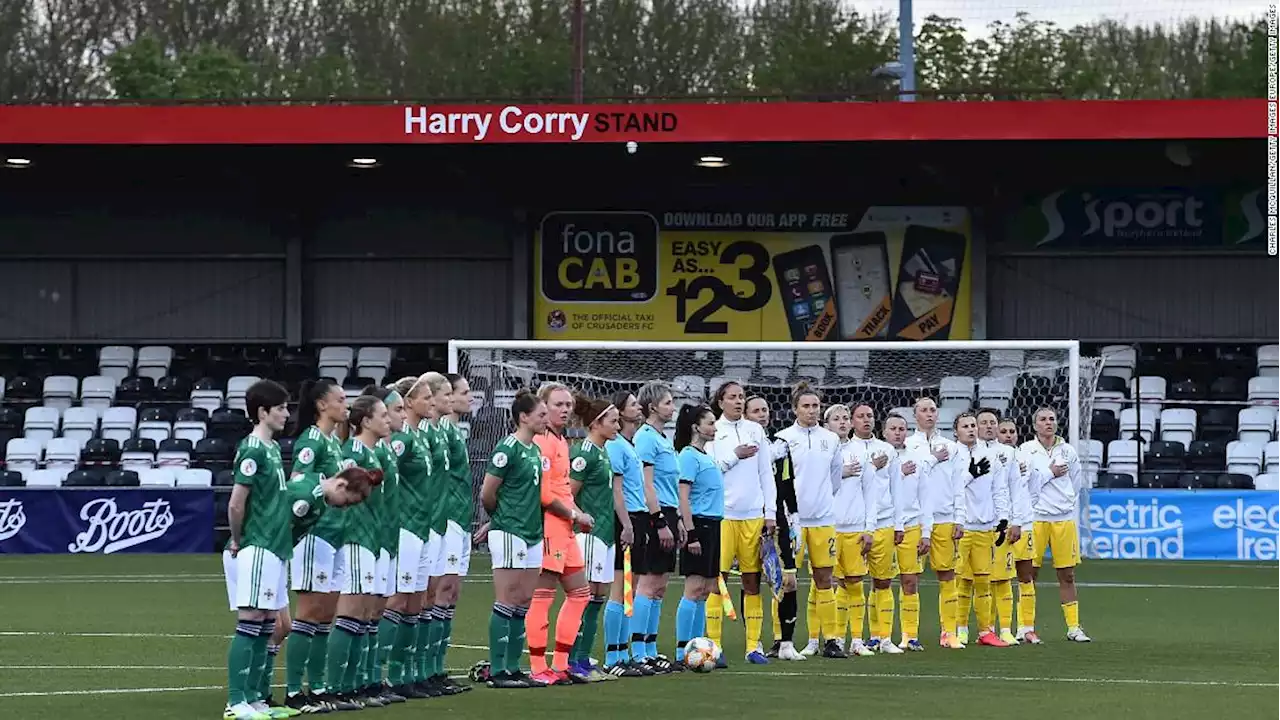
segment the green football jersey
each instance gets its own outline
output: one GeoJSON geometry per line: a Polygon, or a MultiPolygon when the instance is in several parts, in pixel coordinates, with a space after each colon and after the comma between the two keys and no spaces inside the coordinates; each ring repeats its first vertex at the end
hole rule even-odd
{"type": "Polygon", "coordinates": [[[443,420],[441,426],[447,440],[447,453],[449,471],[447,520],[455,522],[465,531],[470,531],[473,513],[473,484],[466,442],[461,429],[458,425],[450,420],[443,420]]]}
{"type": "Polygon", "coordinates": [[[400,518],[398,461],[388,442],[380,440],[374,450],[384,473],[384,477],[379,489],[381,490],[382,513],[379,519],[383,547],[393,558],[397,555],[399,539],[400,518]]]}
{"type": "MultiPolygon", "coordinates": [[[[356,544],[371,551],[376,556],[383,545],[379,522],[382,512],[382,486],[373,488],[368,498],[362,503],[347,508],[344,513],[345,533],[346,543],[356,544]]],[[[343,445],[343,467],[360,467],[367,470],[382,470],[381,465],[373,450],[364,445],[358,438],[352,438],[343,445]]]]}
{"type": "MultiPolygon", "coordinates": [[[[291,479],[295,480],[312,474],[316,475],[315,480],[336,476],[340,471],[342,456],[341,444],[339,440],[321,431],[318,427],[311,426],[295,441],[291,479]]],[[[340,547],[346,540],[344,534],[344,509],[335,509],[326,513],[310,527],[310,533],[335,548],[340,547]]]]}
{"type": "Polygon", "coordinates": [[[427,539],[430,518],[429,489],[430,456],[421,432],[407,424],[401,431],[392,434],[391,449],[398,458],[398,465],[400,474],[396,502],[400,507],[399,518],[400,526],[423,540],[427,539]]]}
{"type": "Polygon", "coordinates": [[[613,485],[613,473],[608,455],[603,449],[594,445],[588,440],[583,440],[570,451],[570,479],[583,484],[575,499],[579,508],[591,515],[595,522],[591,535],[603,540],[606,544],[611,545],[615,543],[615,515],[613,485]]]}
{"type": "Polygon", "coordinates": [[[274,441],[264,442],[251,433],[238,444],[235,460],[234,484],[246,486],[251,490],[246,505],[240,541],[242,547],[259,547],[275,555],[283,561],[292,557],[292,547],[285,475],[278,446],[274,441]]]}
{"type": "Polygon", "coordinates": [[[318,521],[326,513],[332,511],[325,500],[320,475],[311,473],[287,482],[287,491],[292,527],[292,540],[295,545],[318,521]]]}
{"type": "Polygon", "coordinates": [[[500,478],[502,482],[497,491],[497,505],[491,519],[490,529],[502,531],[517,536],[529,543],[543,542],[543,511],[540,495],[540,477],[542,469],[542,462],[540,450],[535,443],[524,444],[512,433],[496,447],[485,473],[500,478]]]}
{"type": "Polygon", "coordinates": [[[443,536],[447,525],[448,515],[448,486],[451,482],[447,438],[438,424],[433,424],[425,419],[419,423],[429,452],[430,521],[429,529],[443,536]]]}

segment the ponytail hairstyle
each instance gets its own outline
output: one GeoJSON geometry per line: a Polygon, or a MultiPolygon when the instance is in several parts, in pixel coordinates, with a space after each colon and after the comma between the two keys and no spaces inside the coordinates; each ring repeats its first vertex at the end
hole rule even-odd
{"type": "Polygon", "coordinates": [[[641,407],[643,421],[647,421],[656,405],[662,402],[665,397],[673,395],[670,389],[666,384],[659,382],[652,382],[643,386],[637,395],[637,399],[641,407]]]}
{"type": "Polygon", "coordinates": [[[821,393],[816,388],[812,387],[808,381],[801,381],[795,385],[791,396],[792,406],[796,406],[803,397],[811,396],[816,397],[820,403],[822,399],[821,393]]]}
{"type": "Polygon", "coordinates": [[[353,438],[361,433],[363,422],[371,417],[377,405],[381,404],[381,400],[373,395],[366,395],[357,396],[350,406],[348,422],[352,429],[349,437],[353,438]]]}
{"type": "Polygon", "coordinates": [[[532,414],[543,401],[529,388],[520,388],[517,392],[513,400],[511,408],[511,416],[517,427],[520,425],[520,419],[522,415],[532,414]]]}
{"type": "Polygon", "coordinates": [[[393,385],[394,389],[403,397],[408,401],[410,392],[414,387],[418,380],[417,376],[406,376],[396,381],[393,385]]]}
{"type": "Polygon", "coordinates": [[[295,437],[300,437],[303,431],[316,424],[318,416],[316,405],[338,385],[330,378],[321,378],[316,380],[305,380],[300,384],[298,409],[293,430],[291,434],[295,437]]]}
{"type": "Polygon", "coordinates": [[[372,489],[380,485],[385,477],[382,470],[368,470],[358,467],[349,467],[338,473],[336,477],[346,482],[348,492],[359,495],[364,499],[368,497],[372,489]]]}
{"type": "Polygon", "coordinates": [[[385,402],[387,398],[394,390],[394,388],[378,386],[379,385],[369,385],[362,389],[361,397],[368,396],[374,397],[381,401],[385,402]]]}
{"type": "Polygon", "coordinates": [[[715,418],[711,408],[705,405],[690,405],[681,406],[677,417],[674,441],[674,446],[677,452],[692,443],[695,432],[695,428],[705,415],[710,414],[715,418]]]}
{"type": "Polygon", "coordinates": [[[722,405],[723,399],[728,390],[733,387],[737,387],[744,390],[744,400],[743,409],[744,415],[747,398],[745,396],[745,389],[737,380],[727,380],[718,387],[713,395],[711,406],[713,413],[718,417],[724,414],[722,405]]]}
{"type": "Polygon", "coordinates": [[[589,431],[592,424],[604,416],[611,408],[615,408],[615,405],[604,400],[590,398],[580,393],[575,393],[573,413],[579,420],[581,427],[589,431]]]}

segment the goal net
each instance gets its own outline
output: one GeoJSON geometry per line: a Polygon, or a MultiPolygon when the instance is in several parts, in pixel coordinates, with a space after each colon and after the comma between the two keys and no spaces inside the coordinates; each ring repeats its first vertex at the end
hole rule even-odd
{"type": "MultiPolygon", "coordinates": [[[[468,443],[478,490],[485,463],[494,446],[514,427],[509,409],[517,389],[555,380],[596,398],[606,398],[623,389],[635,392],[647,382],[662,381],[671,385],[677,404],[708,403],[718,386],[729,379],[743,384],[748,394],[764,396],[771,404],[771,434],[794,422],[789,400],[792,387],[803,378],[822,391],[824,404],[866,402],[875,408],[878,422],[893,411],[904,416],[913,432],[916,428],[911,406],[920,395],[934,398],[939,406],[938,427],[949,434],[954,417],[964,410],[991,407],[1018,424],[1020,442],[1033,437],[1032,420],[1036,409],[1047,406],[1057,411],[1062,433],[1080,451],[1087,475],[1085,493],[1092,484],[1100,458],[1091,459],[1088,421],[1101,360],[1081,357],[1075,341],[990,341],[815,343],[713,343],[478,341],[454,340],[449,345],[449,368],[469,379],[474,397],[468,425],[468,443]]],[[[477,503],[477,522],[482,522],[483,511],[477,503]]],[[[1088,523],[1080,523],[1081,533],[1088,535],[1088,523]]],[[[1087,493],[1080,504],[1087,509],[1087,493]]]]}

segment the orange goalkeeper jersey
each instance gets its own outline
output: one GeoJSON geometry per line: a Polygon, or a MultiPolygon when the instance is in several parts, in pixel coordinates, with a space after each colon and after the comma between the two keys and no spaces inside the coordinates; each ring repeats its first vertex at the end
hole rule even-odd
{"type": "MultiPolygon", "coordinates": [[[[546,432],[533,437],[542,454],[543,468],[541,483],[541,501],[544,509],[553,501],[558,500],[567,508],[576,509],[569,479],[569,454],[568,443],[563,437],[550,432],[546,432]]],[[[547,538],[573,538],[572,522],[548,512],[544,512],[544,533],[547,538]]]]}

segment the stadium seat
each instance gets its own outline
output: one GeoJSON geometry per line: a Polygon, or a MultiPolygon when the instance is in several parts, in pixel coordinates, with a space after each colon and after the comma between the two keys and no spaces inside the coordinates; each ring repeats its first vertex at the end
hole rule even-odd
{"type": "Polygon", "coordinates": [[[91,438],[97,434],[99,419],[99,411],[93,408],[85,407],[71,407],[62,416],[62,437],[75,439],[81,447],[91,438]]]}
{"type": "Polygon", "coordinates": [[[1267,473],[1273,473],[1280,472],[1280,443],[1274,440],[1267,443],[1264,447],[1264,465],[1263,470],[1267,473]]]}
{"type": "Polygon", "coordinates": [[[1274,375],[1255,377],[1249,380],[1247,387],[1247,399],[1250,404],[1276,406],[1280,401],[1280,377],[1274,375]]]}
{"type": "Polygon", "coordinates": [[[1161,440],[1172,442],[1179,442],[1185,447],[1190,445],[1196,436],[1197,418],[1195,410],[1187,408],[1170,408],[1161,411],[1159,424],[1161,440]]]}
{"type": "Polygon", "coordinates": [[[1241,409],[1237,414],[1238,426],[1238,440],[1264,445],[1272,439],[1272,431],[1275,426],[1277,418],[1277,411],[1275,407],[1260,406],[1241,409]]]}
{"type": "Polygon", "coordinates": [[[1227,440],[1236,439],[1238,416],[1237,411],[1223,407],[1211,407],[1200,414],[1198,421],[1198,438],[1202,440],[1227,440]]]}
{"type": "Polygon", "coordinates": [[[1091,417],[1091,435],[1104,443],[1104,444],[1119,438],[1119,424],[1114,414],[1106,410],[1093,409],[1091,417]]]}
{"type": "Polygon", "coordinates": [[[1103,375],[1098,377],[1097,386],[1094,394],[1093,409],[1098,410],[1108,410],[1118,417],[1128,397],[1128,386],[1123,379],[1113,376],[1103,375]]]}
{"type": "Polygon", "coordinates": [[[1203,440],[1194,441],[1187,450],[1187,467],[1194,470],[1221,470],[1225,465],[1225,457],[1226,441],[1218,440],[1209,441],[1203,440]]]}
{"type": "Polygon", "coordinates": [[[111,487],[137,487],[141,484],[139,472],[129,469],[122,469],[107,473],[105,477],[105,485],[111,487]]]}
{"type": "Polygon", "coordinates": [[[42,396],[44,406],[57,408],[61,410],[71,407],[79,396],[79,383],[75,377],[64,375],[52,375],[44,379],[42,396]]]}
{"type": "Polygon", "coordinates": [[[231,409],[237,409],[242,412],[246,412],[245,396],[247,389],[262,378],[254,376],[234,376],[229,379],[227,384],[226,401],[226,406],[231,409]]]}
{"type": "Polygon", "coordinates": [[[211,413],[223,406],[224,395],[216,380],[209,378],[201,378],[193,387],[190,397],[190,403],[192,407],[203,409],[211,413]]]}
{"type": "Polygon", "coordinates": [[[1218,489],[1231,490],[1251,490],[1255,489],[1254,480],[1254,476],[1249,474],[1229,472],[1223,474],[1218,477],[1217,485],[1218,489]]]}
{"type": "Polygon", "coordinates": [[[120,463],[121,469],[133,470],[150,469],[155,465],[156,447],[156,442],[150,438],[139,437],[130,439],[123,443],[120,463]]]}
{"type": "Polygon", "coordinates": [[[107,471],[99,469],[89,468],[79,470],[73,470],[68,473],[62,483],[63,487],[100,487],[105,486],[105,476],[107,471]]]}
{"type": "Polygon", "coordinates": [[[1166,471],[1158,471],[1153,473],[1156,479],[1159,483],[1158,487],[1162,489],[1177,489],[1181,488],[1180,479],[1185,473],[1166,471]]]}
{"type": "Polygon", "coordinates": [[[1227,472],[1246,474],[1251,478],[1261,471],[1263,460],[1264,446],[1255,443],[1243,441],[1233,441],[1227,444],[1226,455],[1226,464],[1227,472]]]}
{"type": "Polygon", "coordinates": [[[1103,366],[1100,374],[1119,378],[1127,384],[1132,378],[1136,364],[1136,352],[1132,346],[1124,345],[1109,345],[1101,348],[1100,353],[1102,357],[1103,366]]]}
{"type": "Polygon", "coordinates": [[[189,466],[193,445],[189,439],[175,437],[164,440],[158,444],[155,459],[156,466],[161,467],[184,469],[189,466]]]}
{"type": "MultiPolygon", "coordinates": [[[[292,466],[293,451],[295,440],[293,437],[277,437],[276,440],[282,460],[282,464],[287,473],[292,466]]],[[[464,430],[463,435],[464,441],[469,439],[467,434],[464,430]]],[[[466,423],[459,423],[459,429],[466,423]]]]}
{"type": "Polygon", "coordinates": [[[85,377],[81,384],[80,393],[80,399],[83,406],[93,408],[101,412],[113,404],[116,391],[117,380],[111,377],[103,375],[85,377]]]}
{"type": "Polygon", "coordinates": [[[1116,473],[1134,476],[1138,475],[1139,459],[1139,441],[1129,439],[1111,441],[1107,448],[1107,473],[1116,473]]]}
{"type": "Polygon", "coordinates": [[[939,402],[940,406],[964,412],[972,408],[975,396],[975,382],[972,377],[964,376],[949,376],[941,378],[939,386],[939,402]]]}
{"type": "Polygon", "coordinates": [[[102,348],[99,354],[98,366],[100,374],[112,377],[119,381],[132,374],[135,356],[133,348],[125,346],[107,346],[102,348]]]}
{"type": "Polygon", "coordinates": [[[354,361],[354,351],[349,347],[325,347],[320,350],[318,364],[318,376],[323,377],[328,377],[340,384],[344,383],[347,376],[350,372],[354,361]]]}
{"type": "Polygon", "coordinates": [[[232,487],[234,484],[234,471],[230,470],[220,470],[212,473],[212,481],[214,487],[232,487]]]}
{"type": "Polygon", "coordinates": [[[203,409],[193,408],[184,408],[178,412],[173,428],[173,437],[187,440],[193,445],[208,434],[208,414],[203,409]]]}
{"type": "Polygon", "coordinates": [[[1126,439],[1140,436],[1145,441],[1150,442],[1154,438],[1160,411],[1159,406],[1144,404],[1138,407],[1125,408],[1120,412],[1119,427],[1121,437],[1126,439]]]}
{"type": "Polygon", "coordinates": [[[17,433],[21,431],[24,423],[24,415],[22,411],[12,407],[0,406],[0,432],[7,431],[17,433]]]}
{"type": "Polygon", "coordinates": [[[1163,377],[1153,376],[1139,376],[1133,380],[1132,392],[1130,396],[1140,403],[1149,403],[1159,407],[1165,402],[1167,388],[1167,382],[1163,377]]]}
{"type": "Polygon", "coordinates": [[[363,347],[358,351],[355,365],[357,374],[372,378],[375,384],[382,385],[392,362],[393,354],[391,348],[375,346],[373,347],[363,347]]]}
{"type": "Polygon", "coordinates": [[[40,403],[41,397],[41,384],[29,377],[18,376],[10,379],[5,390],[4,400],[8,405],[28,405],[40,403]]]}
{"type": "Polygon", "coordinates": [[[111,407],[104,412],[101,425],[103,438],[115,439],[118,443],[122,443],[134,435],[137,419],[137,410],[131,407],[111,407]]]}
{"type": "Polygon", "coordinates": [[[1183,489],[1203,489],[1216,487],[1217,477],[1217,473],[1201,472],[1186,472],[1179,475],[1178,488],[1183,489]]]}
{"type": "Polygon", "coordinates": [[[1098,487],[1114,489],[1132,489],[1136,487],[1135,474],[1106,472],[1100,475],[1097,482],[1098,487]]]}
{"type": "Polygon", "coordinates": [[[1273,472],[1268,472],[1254,478],[1254,485],[1256,490],[1276,491],[1280,491],[1280,474],[1273,472]]]}
{"type": "Polygon", "coordinates": [[[152,401],[156,398],[155,381],[151,377],[131,376],[121,380],[116,388],[114,402],[120,405],[136,405],[152,401]]]}
{"type": "Polygon", "coordinates": [[[1168,399],[1172,401],[1197,401],[1207,399],[1207,388],[1202,384],[1193,380],[1185,379],[1173,383],[1170,387],[1168,399]]]}
{"type": "Polygon", "coordinates": [[[829,351],[797,351],[796,356],[796,370],[794,376],[798,378],[810,378],[820,383],[824,381],[829,373],[829,368],[833,354],[829,351]]]}
{"type": "Polygon", "coordinates": [[[969,408],[960,409],[953,407],[939,407],[937,413],[936,427],[940,433],[949,438],[954,439],[954,425],[956,417],[969,408]]]}
{"type": "Polygon", "coordinates": [[[1099,440],[1095,438],[1087,441],[1084,445],[1080,454],[1080,458],[1082,466],[1085,471],[1093,473],[1095,478],[1104,464],[1105,454],[1105,445],[1099,440]]]}
{"type": "Polygon", "coordinates": [[[693,399],[699,402],[705,402],[708,397],[706,390],[706,382],[702,377],[694,375],[682,375],[673,377],[672,384],[673,395],[677,398],[693,399]]]}
{"type": "MultiPolygon", "coordinates": [[[[1163,487],[1162,483],[1163,479],[1161,473],[1144,471],[1137,477],[1136,487],[1140,489],[1159,489],[1163,487]]],[[[1176,478],[1176,473],[1168,473],[1171,475],[1176,478]]]]}
{"type": "Polygon", "coordinates": [[[1007,412],[1012,401],[1014,383],[1012,377],[1006,376],[986,376],[979,379],[978,384],[978,406],[992,408],[1002,414],[1007,412]]]}
{"type": "Polygon", "coordinates": [[[60,468],[73,469],[80,464],[81,448],[80,442],[73,438],[60,437],[51,439],[45,447],[45,465],[49,468],[60,468]]]}
{"type": "Polygon", "coordinates": [[[173,358],[173,349],[166,346],[144,346],[138,350],[136,362],[136,374],[141,377],[148,378],[155,382],[168,375],[173,358]]]}
{"type": "Polygon", "coordinates": [[[207,436],[225,440],[234,445],[251,432],[252,424],[243,413],[228,409],[224,409],[213,412],[209,423],[207,436]]]}
{"type": "Polygon", "coordinates": [[[193,487],[200,488],[212,486],[213,476],[209,470],[201,468],[191,468],[177,471],[176,478],[176,487],[193,487]]]}
{"type": "Polygon", "coordinates": [[[11,488],[26,486],[26,482],[21,473],[14,470],[2,470],[0,473],[0,487],[11,488]]]}
{"type": "Polygon", "coordinates": [[[357,397],[363,393],[364,389],[374,384],[371,378],[354,375],[349,375],[344,383],[342,384],[349,404],[357,397]]]}
{"type": "Polygon", "coordinates": [[[83,465],[90,466],[110,468],[118,465],[121,455],[120,444],[113,439],[96,438],[89,441],[81,452],[81,461],[83,465]]]}
{"type": "Polygon", "coordinates": [[[167,376],[156,382],[156,395],[159,400],[171,403],[188,403],[192,392],[191,384],[186,378],[174,376],[167,376]]]}
{"type": "Polygon", "coordinates": [[[1145,462],[1146,466],[1152,470],[1182,470],[1184,465],[1185,447],[1181,442],[1153,441],[1147,447],[1145,462]]]}
{"type": "Polygon", "coordinates": [[[138,424],[137,431],[138,437],[151,439],[157,444],[170,437],[172,429],[169,412],[161,408],[149,408],[144,410],[138,424]]]}
{"type": "Polygon", "coordinates": [[[204,468],[216,473],[229,468],[233,460],[234,446],[225,440],[218,438],[206,437],[195,443],[192,455],[192,466],[204,468]]]}
{"type": "Polygon", "coordinates": [[[8,470],[33,470],[38,467],[42,459],[44,446],[40,441],[27,438],[12,438],[6,445],[5,463],[8,470]]]}
{"type": "MultiPolygon", "coordinates": [[[[302,381],[316,376],[316,365],[314,357],[297,350],[287,350],[278,357],[276,364],[276,369],[272,377],[278,381],[293,389],[302,381]]],[[[415,366],[412,371],[406,372],[394,377],[412,374],[418,370],[415,366]]]]}
{"type": "Polygon", "coordinates": [[[1246,385],[1237,378],[1233,377],[1219,377],[1212,382],[1209,389],[1209,396],[1211,400],[1222,401],[1244,401],[1247,396],[1246,385]]]}
{"type": "Polygon", "coordinates": [[[901,406],[890,409],[888,415],[896,415],[903,418],[906,422],[910,432],[914,432],[918,429],[914,415],[913,408],[906,406],[901,406]]]}
{"type": "Polygon", "coordinates": [[[58,408],[47,406],[35,406],[27,409],[24,419],[24,436],[40,442],[42,445],[58,433],[60,426],[60,412],[58,408]]]}
{"type": "Polygon", "coordinates": [[[23,471],[23,477],[27,488],[54,488],[62,486],[66,477],[70,471],[66,469],[32,469],[23,471]]]}
{"type": "Polygon", "coordinates": [[[1258,348],[1257,356],[1256,371],[1258,376],[1277,376],[1280,372],[1280,345],[1271,344],[1258,348]]]}
{"type": "Polygon", "coordinates": [[[865,379],[870,362],[870,353],[865,350],[844,350],[834,352],[834,375],[853,383],[859,383],[865,379]]]}
{"type": "Polygon", "coordinates": [[[168,467],[160,467],[158,468],[145,469],[137,471],[140,486],[147,487],[151,487],[170,488],[175,486],[176,482],[176,470],[168,467]]]}
{"type": "Polygon", "coordinates": [[[996,377],[1003,377],[1016,375],[1022,372],[1026,362],[1026,351],[1015,349],[1000,349],[988,351],[988,375],[996,377]]]}

